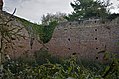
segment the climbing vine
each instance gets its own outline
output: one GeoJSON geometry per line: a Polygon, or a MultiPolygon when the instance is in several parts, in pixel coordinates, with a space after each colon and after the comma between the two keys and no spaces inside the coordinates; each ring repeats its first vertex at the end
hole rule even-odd
{"type": "Polygon", "coordinates": [[[34,37],[38,39],[38,40],[44,44],[48,42],[49,42],[52,37],[53,32],[58,23],[57,21],[53,21],[48,24],[50,25],[46,25],[38,24],[40,25],[33,23],[32,23],[24,19],[18,18],[18,20],[20,20],[25,27],[29,34],[33,34],[31,33],[35,34],[31,37],[34,37]],[[29,27],[32,28],[32,33],[29,28],[29,27]]]}
{"type": "Polygon", "coordinates": [[[42,26],[42,35],[41,33],[40,38],[43,42],[44,43],[45,43],[49,42],[52,37],[52,35],[57,24],[58,24],[57,21],[52,21],[54,22],[50,22],[49,25],[46,25],[42,26]]]}

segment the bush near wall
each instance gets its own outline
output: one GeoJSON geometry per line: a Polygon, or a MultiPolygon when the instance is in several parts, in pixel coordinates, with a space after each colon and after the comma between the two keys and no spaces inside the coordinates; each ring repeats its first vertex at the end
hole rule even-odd
{"type": "MultiPolygon", "coordinates": [[[[92,62],[89,63],[93,65],[85,64],[81,63],[84,61],[81,61],[78,65],[77,63],[77,59],[76,55],[72,55],[69,59],[63,60],[61,64],[59,63],[54,63],[54,64],[49,61],[48,62],[44,61],[40,66],[39,63],[40,62],[35,62],[31,64],[31,65],[26,62],[24,63],[25,62],[15,61],[9,61],[4,64],[4,78],[2,79],[66,79],[70,78],[75,79],[118,79],[119,77],[119,59],[114,57],[112,58],[111,59],[110,63],[109,63],[105,65],[101,63],[92,62]]],[[[46,58],[50,58],[50,55],[45,51],[47,50],[42,50],[42,54],[46,54],[46,58]],[[47,53],[44,53],[45,52],[47,53]]],[[[42,55],[38,57],[44,56],[45,55],[42,55]]],[[[36,59],[37,61],[37,58],[36,59]]]]}

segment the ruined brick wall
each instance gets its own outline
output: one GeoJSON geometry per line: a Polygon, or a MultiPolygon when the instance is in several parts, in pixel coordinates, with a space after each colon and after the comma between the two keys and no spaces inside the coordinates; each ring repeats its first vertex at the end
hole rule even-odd
{"type": "MultiPolygon", "coordinates": [[[[46,44],[44,45],[49,49],[47,50],[55,55],[64,56],[69,56],[73,53],[78,53],[76,54],[80,57],[88,58],[92,58],[96,57],[97,53],[101,51],[106,51],[114,53],[118,53],[119,51],[119,44],[118,46],[119,38],[119,18],[116,19],[112,21],[101,22],[100,20],[91,20],[72,22],[64,22],[58,25],[55,29],[51,40],[46,44]]],[[[23,56],[27,54],[29,55],[33,55],[34,52],[41,49],[43,46],[35,39],[33,43],[32,49],[31,50],[30,44],[30,40],[28,32],[25,28],[23,28],[21,32],[22,35],[26,36],[25,39],[20,38],[20,40],[13,40],[15,43],[15,49],[13,50],[8,48],[8,49],[7,53],[13,57],[23,56]]],[[[21,22],[15,20],[11,22],[14,26],[17,26],[24,27],[21,22]]],[[[4,16],[3,17],[7,18],[8,16],[8,19],[10,15],[8,14],[4,14],[3,12],[4,16]]]]}
{"type": "Polygon", "coordinates": [[[119,52],[119,44],[118,46],[119,38],[119,19],[116,19],[112,21],[101,22],[100,20],[91,20],[76,22],[68,22],[62,23],[57,26],[55,30],[52,38],[48,44],[46,45],[49,47],[49,51],[50,51],[57,55],[64,56],[68,56],[72,54],[72,53],[76,53],[81,57],[89,58],[96,57],[97,53],[101,51],[106,51],[110,52],[117,53],[119,52]]]}
{"type": "Polygon", "coordinates": [[[10,16],[12,15],[6,12],[1,12],[0,15],[0,24],[4,24],[2,23],[9,21],[7,25],[11,26],[10,27],[10,29],[19,27],[23,28],[18,32],[19,36],[19,38],[18,40],[15,36],[14,39],[13,38],[12,43],[10,43],[7,44],[7,46],[4,46],[5,48],[4,54],[9,54],[10,56],[10,57],[14,58],[26,55],[32,55],[32,53],[40,49],[42,46],[39,42],[38,44],[38,42],[35,38],[33,45],[33,47],[31,50],[30,43],[30,38],[28,32],[25,28],[25,26],[20,22],[22,21],[17,20],[17,18],[13,16],[13,17],[10,16]],[[24,38],[21,37],[24,36],[24,38]],[[8,20],[11,19],[10,21],[8,20]],[[10,45],[12,44],[12,46],[10,45]],[[13,46],[13,48],[11,47],[13,46]]]}

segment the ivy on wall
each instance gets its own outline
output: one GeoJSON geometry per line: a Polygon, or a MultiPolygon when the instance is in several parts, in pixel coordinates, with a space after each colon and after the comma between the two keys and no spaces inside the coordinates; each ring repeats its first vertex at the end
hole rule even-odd
{"type": "Polygon", "coordinates": [[[49,25],[42,25],[42,34],[40,36],[41,41],[43,41],[43,43],[48,43],[52,37],[53,32],[57,24],[58,24],[57,21],[52,21],[54,22],[50,22],[49,25]]]}
{"type": "Polygon", "coordinates": [[[33,23],[32,23],[24,19],[18,18],[17,18],[25,27],[28,32],[28,33],[33,35],[33,37],[36,37],[40,39],[40,42],[41,40],[44,44],[49,42],[52,37],[53,32],[58,23],[57,21],[53,21],[48,24],[50,25],[46,25],[38,24],[40,25],[33,23]],[[31,31],[31,29],[32,29],[32,30],[31,31]]]}

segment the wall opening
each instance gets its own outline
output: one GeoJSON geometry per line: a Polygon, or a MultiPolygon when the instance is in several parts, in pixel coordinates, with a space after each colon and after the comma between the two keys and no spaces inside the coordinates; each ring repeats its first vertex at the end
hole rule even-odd
{"type": "Polygon", "coordinates": [[[76,53],[72,53],[72,55],[76,55],[76,53]]]}
{"type": "Polygon", "coordinates": [[[98,49],[97,47],[96,49],[98,49]]]}
{"type": "Polygon", "coordinates": [[[105,24],[105,21],[102,21],[102,24],[105,24]]]}
{"type": "Polygon", "coordinates": [[[97,38],[94,39],[97,40],[97,38]]]}
{"type": "Polygon", "coordinates": [[[97,29],[94,30],[97,31],[97,29]]]}
{"type": "Polygon", "coordinates": [[[70,38],[68,38],[68,41],[70,41],[70,38]]]}

